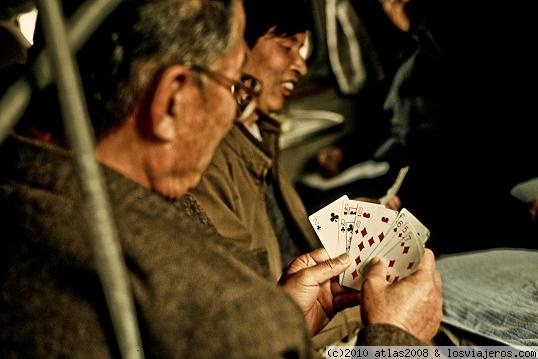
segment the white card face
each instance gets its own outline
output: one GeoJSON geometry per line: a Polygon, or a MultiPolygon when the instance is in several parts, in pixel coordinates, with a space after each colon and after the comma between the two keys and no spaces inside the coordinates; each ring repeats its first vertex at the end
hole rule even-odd
{"type": "Polygon", "coordinates": [[[362,285],[362,276],[365,266],[372,252],[385,240],[387,231],[397,216],[397,212],[380,205],[362,202],[361,201],[358,207],[349,253],[354,262],[344,274],[342,281],[343,285],[357,289],[362,285]]]}
{"type": "MultiPolygon", "coordinates": [[[[389,251],[378,255],[388,260],[385,270],[386,280],[391,283],[393,283],[411,274],[416,271],[421,262],[424,252],[424,248],[422,244],[418,239],[414,230],[409,230],[400,240],[397,244],[391,247],[389,251]]],[[[344,277],[343,285],[360,290],[364,281],[367,269],[367,263],[364,263],[360,271],[352,271],[349,277],[344,277]]]]}
{"type": "Polygon", "coordinates": [[[338,244],[336,252],[336,255],[339,255],[349,251],[350,246],[354,228],[355,220],[357,216],[357,212],[362,209],[360,208],[361,202],[354,200],[346,200],[343,205],[342,210],[340,217],[339,227],[338,232],[338,244]]]}
{"type": "Polygon", "coordinates": [[[391,283],[395,282],[413,273],[418,267],[421,261],[423,252],[423,246],[421,242],[418,238],[415,230],[407,231],[407,234],[400,239],[399,243],[395,245],[387,252],[380,255],[388,260],[386,280],[391,283]]]}
{"type": "Polygon", "coordinates": [[[399,239],[407,233],[412,230],[412,225],[409,221],[409,211],[404,208],[397,216],[395,220],[391,224],[389,228],[386,233],[385,240],[379,245],[369,254],[369,258],[372,258],[376,256],[381,256],[382,253],[386,253],[395,244],[399,243],[399,239]]]}
{"type": "Polygon", "coordinates": [[[428,239],[430,235],[430,232],[428,228],[423,224],[410,212],[406,209],[404,208],[401,212],[406,214],[407,218],[407,219],[413,226],[415,230],[417,235],[417,239],[423,244],[425,244],[428,239]]]}
{"type": "Polygon", "coordinates": [[[325,249],[331,257],[335,257],[337,252],[338,244],[338,238],[340,219],[340,214],[344,204],[349,198],[345,195],[338,199],[309,216],[309,220],[325,249]]]}

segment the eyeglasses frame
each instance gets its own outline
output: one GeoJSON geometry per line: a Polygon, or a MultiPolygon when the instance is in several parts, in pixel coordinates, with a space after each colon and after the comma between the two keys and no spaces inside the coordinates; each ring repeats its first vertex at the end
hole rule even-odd
{"type": "Polygon", "coordinates": [[[237,121],[243,122],[253,114],[257,106],[256,100],[261,94],[263,85],[261,81],[252,75],[243,72],[241,75],[240,81],[234,80],[218,72],[211,70],[204,66],[196,64],[190,64],[189,68],[194,71],[202,73],[206,75],[220,85],[228,88],[238,107],[237,116],[237,121]]]}

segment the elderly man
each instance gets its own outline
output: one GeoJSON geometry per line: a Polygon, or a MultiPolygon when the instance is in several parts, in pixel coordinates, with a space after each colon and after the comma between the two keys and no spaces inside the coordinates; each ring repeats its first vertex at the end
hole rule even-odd
{"type": "MultiPolygon", "coordinates": [[[[96,153],[103,167],[136,306],[145,355],[155,357],[305,358],[312,356],[310,335],[319,331],[338,310],[357,301],[329,282],[349,265],[349,257],[328,260],[319,250],[297,258],[278,287],[262,278],[263,266],[259,259],[221,239],[195,201],[184,193],[198,182],[215,149],[235,119],[237,97],[251,90],[239,81],[245,55],[242,35],[245,17],[239,0],[134,0],[123,3],[83,48],[79,61],[97,140],[96,153]]],[[[36,111],[51,100],[34,101],[31,115],[17,128],[20,135],[12,136],[1,146],[0,211],[4,231],[0,278],[0,357],[110,357],[119,355],[89,244],[88,229],[81,206],[82,198],[69,152],[53,143],[62,143],[62,134],[54,132],[56,117],[52,112],[36,111]]],[[[430,339],[437,332],[440,316],[440,286],[432,256],[428,253],[423,266],[415,275],[392,286],[385,282],[381,263],[373,266],[362,296],[365,326],[359,342],[363,344],[409,344],[430,339]]]]}
{"type": "MultiPolygon", "coordinates": [[[[297,83],[307,72],[307,65],[301,51],[305,44],[309,27],[311,11],[306,0],[244,0],[246,19],[245,39],[249,50],[243,70],[261,80],[263,88],[257,100],[257,110],[244,114],[242,121],[236,122],[232,129],[217,148],[215,155],[200,183],[192,192],[218,231],[223,237],[248,250],[266,253],[269,265],[270,279],[276,282],[290,262],[299,254],[308,252],[322,246],[308,221],[308,216],[301,200],[279,163],[279,151],[280,123],[272,116],[284,108],[286,99],[291,95],[297,83]]],[[[338,344],[343,337],[347,342],[355,337],[361,322],[358,308],[351,308],[339,314],[320,334],[314,337],[314,346],[323,351],[328,344],[338,344]]]]}

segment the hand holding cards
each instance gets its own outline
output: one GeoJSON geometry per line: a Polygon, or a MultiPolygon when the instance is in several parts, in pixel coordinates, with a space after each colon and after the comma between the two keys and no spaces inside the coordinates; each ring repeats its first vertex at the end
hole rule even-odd
{"type": "Polygon", "coordinates": [[[414,272],[420,263],[424,253],[425,243],[429,236],[429,230],[405,208],[399,213],[379,204],[350,200],[347,196],[343,196],[310,216],[309,219],[324,247],[331,257],[335,257],[345,252],[350,253],[353,263],[340,278],[341,284],[350,288],[360,289],[364,280],[365,269],[369,260],[377,256],[388,258],[387,275],[387,281],[394,282],[414,272]]]}

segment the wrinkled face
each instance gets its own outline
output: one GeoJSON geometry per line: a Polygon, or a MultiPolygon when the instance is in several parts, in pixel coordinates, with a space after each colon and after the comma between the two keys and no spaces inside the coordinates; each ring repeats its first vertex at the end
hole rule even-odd
{"type": "Polygon", "coordinates": [[[235,26],[231,31],[235,32],[235,43],[231,44],[229,52],[213,64],[205,66],[198,64],[175,64],[162,70],[155,79],[155,85],[145,90],[145,95],[135,103],[135,108],[125,119],[123,124],[106,136],[100,138],[96,148],[97,156],[102,162],[167,198],[174,199],[180,197],[197,184],[210,162],[218,144],[230,129],[237,115],[237,101],[232,92],[231,85],[240,80],[247,49],[244,39],[245,16],[241,1],[236,1],[234,14],[235,26]]]}
{"type": "MultiPolygon", "coordinates": [[[[218,144],[231,128],[237,112],[237,103],[230,90],[230,86],[216,80],[205,73],[191,70],[192,80],[189,84],[191,92],[182,103],[177,113],[182,125],[178,126],[177,141],[173,144],[175,157],[172,177],[176,187],[171,191],[159,191],[168,197],[175,198],[197,185],[200,179],[210,162],[218,144]]],[[[209,68],[210,71],[234,81],[239,81],[246,56],[246,45],[243,38],[244,26],[244,12],[242,6],[238,6],[237,15],[238,23],[236,43],[228,54],[209,68]]]]}
{"type": "Polygon", "coordinates": [[[267,113],[279,111],[283,108],[285,99],[290,96],[294,88],[300,77],[306,75],[307,71],[307,67],[304,58],[301,56],[300,51],[306,39],[306,32],[300,33],[285,37],[274,35],[271,30],[267,33],[258,39],[253,48],[251,48],[243,71],[250,74],[261,80],[263,84],[263,90],[258,102],[258,107],[262,112],[267,113]]]}

